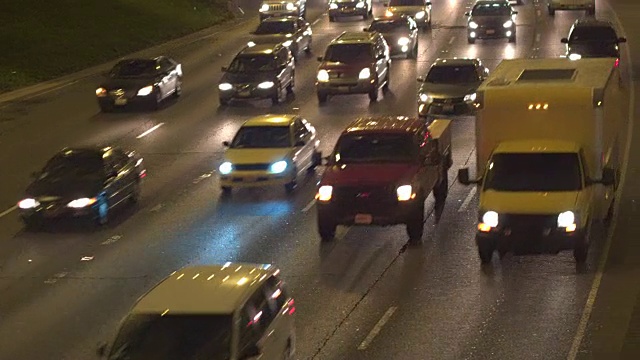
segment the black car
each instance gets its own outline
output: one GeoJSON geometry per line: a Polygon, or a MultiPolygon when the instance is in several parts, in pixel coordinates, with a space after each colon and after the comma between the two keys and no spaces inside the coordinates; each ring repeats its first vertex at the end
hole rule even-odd
{"type": "Polygon", "coordinates": [[[297,57],[299,51],[303,49],[307,53],[311,53],[312,37],[312,31],[308,22],[304,19],[292,16],[284,17],[273,17],[265,19],[260,23],[255,31],[251,33],[253,35],[246,46],[254,46],[258,44],[282,44],[290,49],[294,57],[297,57]]]}
{"type": "Polygon", "coordinates": [[[287,93],[293,93],[295,81],[295,66],[293,57],[290,50],[282,44],[261,44],[263,45],[247,46],[237,54],[228,67],[223,67],[221,71],[225,72],[218,85],[220,105],[227,105],[231,99],[271,99],[274,105],[279,103],[286,98],[287,93]]]}
{"type": "Polygon", "coordinates": [[[383,35],[390,49],[390,55],[404,55],[408,58],[416,59],[418,52],[418,28],[416,22],[410,17],[402,15],[390,17],[377,18],[363,31],[375,31],[383,35]]]}
{"type": "Polygon", "coordinates": [[[149,105],[155,110],[159,108],[161,101],[172,95],[179,98],[182,91],[182,65],[164,55],[153,59],[127,59],[119,61],[108,74],[106,79],[96,90],[96,95],[100,109],[104,112],[109,112],[118,107],[137,103],[149,105]]]}
{"type": "Polygon", "coordinates": [[[508,42],[516,43],[516,31],[515,16],[518,12],[514,10],[508,1],[504,0],[499,1],[487,0],[479,0],[474,5],[470,12],[465,13],[468,18],[467,29],[468,39],[468,43],[473,44],[477,39],[496,38],[508,38],[508,42]]]}
{"type": "Polygon", "coordinates": [[[96,148],[65,148],[48,161],[42,170],[33,174],[35,179],[28,187],[24,198],[18,204],[22,219],[28,227],[36,227],[42,224],[45,220],[63,217],[87,217],[93,219],[100,225],[107,223],[109,211],[127,199],[133,202],[138,201],[140,194],[140,182],[146,175],[143,160],[137,153],[111,147],[96,148]]]}
{"type": "Polygon", "coordinates": [[[338,17],[343,17],[360,16],[365,20],[372,16],[372,0],[329,0],[329,7],[328,14],[330,22],[335,22],[338,17]]]}
{"type": "Polygon", "coordinates": [[[619,59],[620,55],[619,44],[626,42],[626,38],[618,36],[612,24],[607,21],[592,19],[580,19],[575,21],[570,30],[567,38],[563,38],[561,42],[566,44],[566,57],[576,60],[583,57],[587,58],[612,57],[619,59]]]}

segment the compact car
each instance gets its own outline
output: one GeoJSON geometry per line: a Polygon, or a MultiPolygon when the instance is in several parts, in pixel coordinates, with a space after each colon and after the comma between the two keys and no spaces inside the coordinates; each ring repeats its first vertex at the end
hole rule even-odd
{"type": "Polygon", "coordinates": [[[467,33],[468,43],[473,44],[478,39],[503,38],[507,38],[509,42],[516,43],[516,24],[515,22],[517,13],[509,2],[505,0],[496,1],[492,0],[480,0],[475,2],[470,12],[464,13],[468,17],[467,26],[467,33]]]}
{"type": "Polygon", "coordinates": [[[282,44],[290,49],[295,58],[298,54],[302,49],[307,53],[311,53],[312,37],[312,31],[308,22],[302,18],[290,16],[284,17],[273,17],[263,20],[253,32],[251,37],[247,44],[250,47],[260,44],[282,44]]]}
{"type": "Polygon", "coordinates": [[[372,32],[374,31],[382,34],[390,49],[390,55],[402,55],[412,59],[416,59],[418,54],[418,34],[417,25],[413,18],[403,15],[390,17],[377,18],[367,27],[362,30],[372,32]]]}

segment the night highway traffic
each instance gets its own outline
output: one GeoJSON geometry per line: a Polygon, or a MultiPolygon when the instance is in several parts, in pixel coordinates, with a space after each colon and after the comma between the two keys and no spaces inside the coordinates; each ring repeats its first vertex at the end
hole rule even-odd
{"type": "MultiPolygon", "coordinates": [[[[640,340],[628,334],[640,321],[633,307],[639,290],[636,216],[638,145],[634,139],[636,46],[640,8],[635,0],[596,0],[595,18],[609,21],[615,29],[615,83],[621,89],[615,105],[620,124],[616,145],[620,148],[618,173],[603,168],[590,183],[611,187],[603,221],[592,221],[589,248],[550,254],[520,256],[494,246],[487,255],[475,242],[484,225],[479,186],[464,186],[457,170],[476,167],[476,152],[476,111],[498,117],[477,105],[476,92],[503,60],[565,58],[579,50],[568,50],[572,26],[592,11],[555,9],[552,16],[546,0],[506,1],[499,19],[480,19],[473,0],[432,0],[428,13],[403,0],[390,5],[374,1],[371,16],[365,0],[355,16],[331,15],[342,9],[341,1],[300,0],[306,18],[287,17],[256,32],[261,17],[268,18],[269,1],[240,0],[246,17],[195,39],[163,45],[135,54],[130,62],[117,62],[43,93],[0,103],[0,360],[161,358],[197,359],[223,340],[228,352],[215,354],[221,359],[579,359],[640,358],[640,340]],[[328,206],[341,184],[336,168],[367,168],[353,179],[392,178],[406,169],[380,147],[406,145],[407,156],[421,159],[414,176],[425,188],[394,186],[390,218],[347,213],[348,200],[328,206]],[[252,278],[278,310],[234,313],[232,296],[242,303],[240,291],[227,293],[213,306],[204,293],[174,281],[219,281],[243,286],[252,278]],[[223,314],[214,323],[188,327],[181,318],[172,330],[162,329],[148,336],[167,350],[121,338],[140,331],[128,321],[154,322],[184,305],[188,297],[198,298],[196,308],[223,314]],[[429,85],[428,70],[455,58],[457,66],[470,65],[471,74],[456,84],[429,85]],[[230,329],[236,316],[250,327],[268,318],[281,319],[269,328],[271,338],[246,340],[241,329],[224,338],[216,338],[218,328],[230,329]],[[369,27],[373,21],[406,31],[406,37],[382,36],[369,27]],[[107,169],[104,178],[87,178],[80,165],[107,169]],[[300,36],[302,43],[278,33],[279,27],[300,36]],[[173,340],[196,345],[186,350],[168,345],[173,340]],[[490,21],[500,21],[500,35],[486,29],[490,21]],[[389,133],[374,139],[365,138],[370,130],[389,133]],[[377,155],[384,166],[362,164],[377,155]],[[446,113],[441,115],[427,112],[426,103],[446,113]],[[455,100],[436,103],[443,92],[455,100]],[[163,296],[173,299],[163,313],[163,296]],[[357,77],[357,85],[345,83],[347,76],[357,77]],[[413,18],[427,15],[423,26],[413,18]],[[358,44],[358,50],[337,47],[358,44]],[[76,214],[94,221],[77,221],[76,214]],[[387,134],[410,134],[399,139],[387,134]]],[[[574,231],[578,221],[572,219],[560,228],[574,231]]],[[[356,197],[373,197],[374,192],[358,192],[356,197]]],[[[454,76],[443,72],[442,83],[454,76]]]]}

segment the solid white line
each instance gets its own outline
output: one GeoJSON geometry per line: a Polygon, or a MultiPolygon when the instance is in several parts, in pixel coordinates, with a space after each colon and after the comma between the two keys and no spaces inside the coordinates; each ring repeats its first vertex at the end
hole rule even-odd
{"type": "MultiPolygon", "coordinates": [[[[611,226],[598,266],[593,282],[584,307],[583,312],[574,337],[567,359],[572,360],[576,359],[585,334],[587,329],[588,324],[597,296],[606,264],[617,222],[617,215],[620,204],[619,196],[621,195],[625,183],[631,144],[635,105],[635,88],[633,80],[633,69],[629,69],[629,76],[630,95],[629,102],[629,123],[627,133],[627,142],[623,162],[623,170],[620,181],[620,186],[615,197],[618,201],[615,204],[611,226]]],[[[621,31],[621,36],[626,36],[620,20],[616,13],[612,11],[616,23],[621,31]]],[[[627,51],[627,63],[631,66],[631,55],[627,51]]]]}
{"type": "Polygon", "coordinates": [[[454,41],[455,39],[455,36],[452,36],[449,41],[450,46],[454,41]]]}
{"type": "Polygon", "coordinates": [[[538,33],[537,35],[536,33],[535,42],[539,42],[541,38],[541,34],[538,33]]]}
{"type": "Polygon", "coordinates": [[[315,204],[316,203],[316,199],[312,199],[302,210],[302,212],[305,213],[311,209],[315,204]]]}
{"type": "Polygon", "coordinates": [[[159,123],[150,129],[137,136],[137,139],[139,139],[149,134],[157,129],[163,125],[165,124],[163,123],[159,123]]]}
{"type": "Polygon", "coordinates": [[[318,18],[314,21],[313,20],[312,25],[316,25],[321,19],[320,17],[318,18]]]}
{"type": "Polygon", "coordinates": [[[341,240],[346,236],[349,231],[351,227],[352,226],[339,226],[336,231],[335,238],[337,240],[341,240]]]}
{"type": "Polygon", "coordinates": [[[469,204],[472,200],[477,190],[477,186],[473,186],[469,192],[467,196],[463,202],[458,210],[458,212],[463,212],[467,208],[469,204]]]}
{"type": "Polygon", "coordinates": [[[17,207],[15,204],[14,206],[6,210],[1,213],[0,214],[0,218],[8,214],[17,209],[17,207]]]}
{"type": "Polygon", "coordinates": [[[370,344],[373,340],[378,334],[386,323],[397,309],[398,308],[392,305],[382,317],[376,324],[371,331],[358,347],[358,350],[365,350],[370,344]]]}

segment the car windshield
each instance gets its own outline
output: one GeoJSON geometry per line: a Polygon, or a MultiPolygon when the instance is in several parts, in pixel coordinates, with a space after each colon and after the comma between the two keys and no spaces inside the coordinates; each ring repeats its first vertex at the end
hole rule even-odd
{"type": "Polygon", "coordinates": [[[281,148],[292,147],[291,138],[288,126],[245,126],[240,129],[234,138],[229,148],[281,148]]]}
{"type": "Polygon", "coordinates": [[[292,35],[295,31],[295,23],[292,21],[263,21],[258,27],[254,33],[259,35],[266,34],[286,34],[291,33],[292,35]]]}
{"type": "Polygon", "coordinates": [[[557,191],[576,191],[582,189],[582,180],[578,155],[574,153],[550,153],[536,154],[519,153],[515,154],[497,154],[493,156],[489,166],[484,184],[484,190],[511,191],[550,192],[557,191]]]}
{"type": "Polygon", "coordinates": [[[249,56],[239,56],[235,58],[229,66],[228,71],[233,72],[253,72],[274,71],[276,68],[276,63],[275,59],[273,55],[253,55],[249,56]]]}
{"type": "Polygon", "coordinates": [[[400,31],[408,31],[408,26],[405,20],[399,21],[401,20],[382,20],[378,21],[372,23],[370,27],[370,31],[375,31],[383,33],[395,32],[400,31]]]}
{"type": "Polygon", "coordinates": [[[472,83],[480,81],[478,75],[474,66],[470,65],[463,65],[461,66],[433,66],[427,75],[426,82],[440,84],[451,84],[472,83]]]}
{"type": "Polygon", "coordinates": [[[386,162],[413,162],[417,156],[411,135],[407,134],[378,134],[374,133],[358,134],[353,133],[342,136],[336,146],[335,155],[334,159],[338,163],[386,162]]]}
{"type": "Polygon", "coordinates": [[[228,315],[221,315],[181,314],[173,315],[147,314],[129,315],[123,324],[114,343],[109,356],[108,360],[173,360],[177,359],[186,360],[206,359],[221,360],[226,360],[230,358],[230,346],[232,323],[232,317],[228,315]]]}
{"type": "Polygon", "coordinates": [[[110,74],[113,77],[142,77],[151,75],[155,74],[156,70],[156,60],[125,60],[116,64],[111,71],[110,74]]]}
{"type": "Polygon", "coordinates": [[[93,175],[98,176],[102,175],[104,170],[102,156],[97,152],[88,152],[68,151],[68,152],[61,154],[55,156],[47,163],[42,172],[42,177],[92,176],[93,175]]]}
{"type": "Polygon", "coordinates": [[[371,44],[334,44],[327,47],[326,53],[324,59],[327,61],[345,63],[370,61],[374,58],[371,44]]]}
{"type": "Polygon", "coordinates": [[[425,1],[423,0],[392,0],[388,3],[390,7],[409,6],[425,6],[425,1]]]}
{"type": "Polygon", "coordinates": [[[501,3],[481,3],[483,4],[478,4],[473,8],[472,13],[473,16],[506,16],[511,15],[511,9],[508,5],[501,3]]]}
{"type": "Polygon", "coordinates": [[[617,36],[615,32],[612,28],[604,27],[575,27],[571,33],[570,40],[572,42],[582,42],[580,41],[589,42],[617,42],[617,36]]]}

